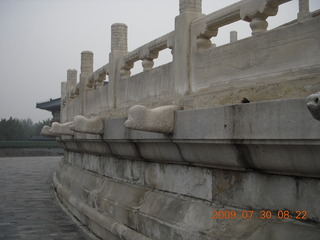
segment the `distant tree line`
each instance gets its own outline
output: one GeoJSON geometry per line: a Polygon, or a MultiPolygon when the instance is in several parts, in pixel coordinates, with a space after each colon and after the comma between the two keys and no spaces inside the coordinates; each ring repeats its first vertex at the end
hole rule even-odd
{"type": "Polygon", "coordinates": [[[19,119],[10,117],[7,121],[7,119],[1,119],[0,124],[0,141],[25,141],[29,139],[30,137],[35,136],[39,136],[41,130],[44,125],[49,125],[51,124],[51,120],[49,119],[41,121],[36,122],[38,123],[32,123],[34,122],[30,119],[19,119]]]}

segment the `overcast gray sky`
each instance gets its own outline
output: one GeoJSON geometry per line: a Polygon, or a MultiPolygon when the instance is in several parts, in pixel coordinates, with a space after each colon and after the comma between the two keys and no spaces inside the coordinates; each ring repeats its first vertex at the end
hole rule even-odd
{"type": "MultiPolygon", "coordinates": [[[[84,50],[94,51],[94,65],[96,69],[107,63],[110,50],[110,28],[113,23],[120,22],[128,25],[128,46],[130,51],[144,44],[173,30],[174,26],[174,17],[178,15],[179,0],[32,0],[0,0],[0,118],[31,118],[34,122],[50,118],[52,113],[35,108],[36,103],[60,97],[60,83],[66,80],[66,72],[68,68],[77,69],[79,74],[80,62],[80,53],[84,50]]],[[[295,0],[280,7],[278,16],[269,18],[269,29],[282,23],[296,18],[299,0],[295,0]]],[[[219,30],[218,38],[212,40],[218,45],[229,40],[229,30],[239,30],[239,38],[247,37],[250,33],[249,25],[243,21],[219,30]]],[[[208,14],[233,3],[238,0],[203,0],[203,13],[208,14]]],[[[310,10],[320,9],[320,0],[310,0],[310,10]]]]}

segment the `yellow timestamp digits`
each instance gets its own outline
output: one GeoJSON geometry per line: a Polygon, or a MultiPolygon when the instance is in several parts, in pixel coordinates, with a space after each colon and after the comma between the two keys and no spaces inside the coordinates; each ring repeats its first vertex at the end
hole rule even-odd
{"type": "Polygon", "coordinates": [[[246,220],[247,219],[258,219],[267,220],[272,218],[272,217],[280,219],[287,219],[292,218],[290,219],[306,220],[308,212],[304,210],[302,212],[301,210],[295,211],[284,210],[276,211],[272,212],[271,210],[262,210],[260,211],[246,210],[239,212],[232,210],[231,211],[227,210],[221,210],[219,211],[212,211],[213,214],[212,219],[234,219],[238,218],[246,220]]]}

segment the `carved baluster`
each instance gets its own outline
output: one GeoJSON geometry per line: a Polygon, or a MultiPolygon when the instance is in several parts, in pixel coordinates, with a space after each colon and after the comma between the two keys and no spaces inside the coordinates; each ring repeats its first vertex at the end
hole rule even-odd
{"type": "Polygon", "coordinates": [[[94,79],[94,75],[92,75],[88,77],[88,81],[87,86],[88,90],[92,90],[94,87],[94,83],[95,83],[94,79]]]}
{"type": "Polygon", "coordinates": [[[237,40],[238,36],[237,35],[237,31],[231,31],[230,34],[230,43],[238,41],[237,40]]]}
{"type": "Polygon", "coordinates": [[[252,30],[252,35],[254,35],[262,33],[266,31],[267,31],[268,23],[266,20],[269,16],[274,16],[277,14],[278,8],[279,3],[280,5],[280,0],[250,0],[243,5],[240,10],[240,17],[244,20],[250,22],[250,26],[252,30]]]}
{"type": "Polygon", "coordinates": [[[301,22],[302,22],[307,19],[310,13],[309,10],[309,0],[299,0],[299,6],[298,21],[301,22]]]}
{"type": "Polygon", "coordinates": [[[154,59],[158,58],[158,52],[152,52],[147,48],[145,49],[143,49],[139,54],[142,61],[143,70],[146,71],[148,71],[152,69],[154,65],[154,59]]]}
{"type": "Polygon", "coordinates": [[[99,88],[103,86],[104,84],[104,80],[106,80],[106,75],[104,74],[100,74],[99,76],[98,74],[96,81],[95,80],[96,84],[96,87],[99,88]]]}
{"type": "Polygon", "coordinates": [[[197,45],[199,50],[205,50],[210,48],[211,47],[215,47],[216,45],[212,43],[210,39],[213,37],[217,36],[218,32],[218,29],[210,29],[209,27],[205,26],[205,28],[202,32],[197,38],[197,45]]]}
{"type": "Polygon", "coordinates": [[[152,69],[154,65],[154,62],[152,58],[144,58],[143,60],[142,58],[142,63],[143,69],[144,71],[148,71],[152,69]]]}
{"type": "Polygon", "coordinates": [[[133,68],[134,64],[134,62],[127,62],[124,60],[121,64],[121,68],[120,72],[121,78],[127,78],[131,76],[131,69],[133,68]]]}

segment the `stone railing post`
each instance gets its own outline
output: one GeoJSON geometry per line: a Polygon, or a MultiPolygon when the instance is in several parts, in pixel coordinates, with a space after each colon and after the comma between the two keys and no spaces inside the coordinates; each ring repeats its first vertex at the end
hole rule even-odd
{"type": "Polygon", "coordinates": [[[173,49],[174,78],[175,84],[175,92],[181,95],[185,95],[191,93],[190,71],[191,39],[191,35],[190,30],[192,21],[204,15],[201,13],[202,5],[202,0],[180,0],[179,4],[180,14],[175,19],[175,37],[173,49]]]}
{"type": "Polygon", "coordinates": [[[76,86],[77,82],[77,70],[73,69],[68,69],[67,72],[67,95],[69,95],[71,90],[76,86]]]}
{"type": "MultiPolygon", "coordinates": [[[[61,111],[63,106],[64,110],[64,113],[62,110],[60,116],[61,123],[63,123],[69,121],[70,121],[69,116],[69,109],[68,111],[70,100],[71,102],[71,93],[72,89],[74,89],[77,84],[77,70],[73,69],[68,69],[67,72],[66,92],[66,94],[64,98],[61,98],[61,111]]],[[[76,97],[78,96],[74,96],[72,97],[76,97]]]]}
{"type": "Polygon", "coordinates": [[[309,0],[299,0],[299,12],[297,18],[298,16],[298,21],[301,22],[302,22],[307,19],[310,13],[309,10],[309,0]]]}
{"type": "Polygon", "coordinates": [[[148,51],[144,52],[140,52],[140,58],[142,61],[143,71],[148,71],[152,69],[154,65],[154,61],[153,60],[157,58],[158,58],[158,52],[155,52],[148,51]]]}
{"type": "Polygon", "coordinates": [[[81,65],[80,82],[81,82],[85,81],[88,76],[93,73],[93,53],[90,51],[83,51],[81,54],[81,65]]]}
{"type": "Polygon", "coordinates": [[[68,95],[67,88],[67,82],[61,82],[61,96],[60,113],[60,122],[62,123],[67,122],[68,114],[66,100],[68,95]]]}
{"type": "MultiPolygon", "coordinates": [[[[117,104],[117,95],[116,97],[118,81],[121,79],[121,75],[126,73],[121,73],[121,66],[120,59],[128,52],[127,45],[127,25],[120,23],[116,23],[111,26],[111,52],[109,55],[109,73],[108,96],[108,104],[109,108],[116,108],[117,104]]],[[[127,71],[124,68],[122,71],[127,71]]]]}
{"type": "Polygon", "coordinates": [[[80,115],[85,115],[86,109],[85,110],[86,103],[87,83],[88,82],[86,82],[89,75],[93,73],[93,53],[90,51],[83,51],[81,54],[81,64],[80,83],[80,91],[79,95],[80,103],[81,108],[79,112],[80,115]]]}

